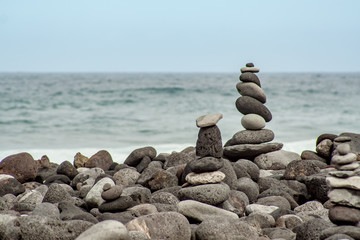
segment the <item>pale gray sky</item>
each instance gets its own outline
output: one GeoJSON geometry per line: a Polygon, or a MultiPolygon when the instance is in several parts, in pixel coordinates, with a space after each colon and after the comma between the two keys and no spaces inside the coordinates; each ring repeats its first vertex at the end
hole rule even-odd
{"type": "Polygon", "coordinates": [[[14,0],[8,1],[0,0],[0,71],[65,71],[166,72],[238,72],[240,67],[251,60],[265,72],[321,72],[325,71],[338,72],[360,72],[360,1],[356,0],[298,0],[255,0],[251,1],[233,0],[226,1],[202,0],[193,1],[139,0],[130,1],[108,0],[104,1],[86,0],[38,0],[26,1],[14,0]]]}

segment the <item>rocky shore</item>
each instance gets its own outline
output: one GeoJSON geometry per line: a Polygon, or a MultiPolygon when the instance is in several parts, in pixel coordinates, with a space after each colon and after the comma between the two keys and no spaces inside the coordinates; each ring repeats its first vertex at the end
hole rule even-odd
{"type": "Polygon", "coordinates": [[[151,146],[136,149],[121,163],[115,162],[107,150],[101,150],[89,158],[77,152],[72,162],[65,161],[60,164],[53,163],[45,156],[36,161],[29,153],[19,153],[4,158],[0,163],[0,239],[67,239],[105,239],[140,240],[150,239],[197,240],[213,239],[220,240],[253,240],[282,239],[313,240],[360,239],[360,133],[321,134],[316,140],[316,152],[304,150],[301,155],[282,150],[282,143],[272,142],[275,135],[271,130],[265,129],[266,123],[272,120],[271,112],[266,106],[266,95],[256,74],[260,70],[250,63],[241,69],[240,82],[236,87],[241,96],[236,101],[236,107],[244,116],[239,121],[244,129],[238,132],[222,146],[221,130],[215,125],[223,118],[222,114],[210,114],[199,117],[196,121],[199,132],[196,146],[169,154],[159,153],[151,146]]]}

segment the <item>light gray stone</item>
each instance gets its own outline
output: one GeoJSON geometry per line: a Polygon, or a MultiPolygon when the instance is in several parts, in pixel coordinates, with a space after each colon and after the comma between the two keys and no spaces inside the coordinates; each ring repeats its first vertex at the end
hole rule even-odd
{"type": "Polygon", "coordinates": [[[77,240],[130,240],[129,232],[128,231],[125,226],[125,225],[118,221],[112,220],[105,220],[94,225],[79,235],[76,239],[77,240]]]}
{"type": "Polygon", "coordinates": [[[105,202],[105,201],[101,196],[101,195],[103,191],[103,186],[107,183],[108,183],[112,186],[116,185],[115,184],[111,178],[105,177],[98,181],[91,189],[86,196],[84,200],[89,206],[96,207],[100,206],[101,204],[105,202]]]}
{"type": "Polygon", "coordinates": [[[360,190],[360,176],[355,176],[347,178],[343,178],[331,177],[330,176],[326,178],[327,185],[333,188],[345,188],[357,190],[360,190]]]}
{"type": "Polygon", "coordinates": [[[251,114],[247,114],[242,117],[241,122],[242,126],[247,130],[260,130],[264,128],[266,124],[266,123],[263,117],[257,114],[249,113],[251,114]]]}
{"type": "Polygon", "coordinates": [[[255,67],[243,67],[240,69],[241,73],[243,73],[248,72],[257,73],[261,70],[260,69],[255,67]]]}
{"type": "Polygon", "coordinates": [[[337,164],[341,165],[348,164],[355,162],[357,159],[357,157],[355,153],[348,153],[344,155],[334,155],[331,159],[331,164],[337,164]]]}
{"type": "Polygon", "coordinates": [[[221,114],[209,114],[200,117],[196,119],[196,123],[197,127],[201,128],[202,127],[208,127],[216,125],[219,120],[223,118],[223,115],[221,114]]]}
{"type": "Polygon", "coordinates": [[[175,212],[159,212],[161,213],[156,213],[139,217],[127,223],[126,226],[129,231],[140,231],[145,233],[149,239],[162,239],[185,240],[190,240],[191,234],[190,225],[186,217],[179,213],[175,212]]]}
{"type": "Polygon", "coordinates": [[[201,185],[183,188],[179,191],[179,194],[180,200],[194,200],[213,205],[217,205],[227,200],[229,196],[230,192],[230,187],[226,184],[220,183],[216,183],[218,184],[211,184],[201,185]]]}
{"type": "Polygon", "coordinates": [[[350,171],[353,170],[360,168],[360,164],[358,162],[354,162],[350,164],[341,165],[337,165],[336,163],[335,167],[336,169],[341,170],[347,171],[350,170],[350,171]]]}
{"type": "Polygon", "coordinates": [[[345,143],[337,145],[336,149],[340,155],[345,155],[349,153],[350,153],[351,149],[349,144],[345,143]]]}
{"type": "Polygon", "coordinates": [[[195,173],[189,173],[186,177],[186,181],[191,184],[193,185],[197,185],[213,183],[218,183],[225,179],[225,174],[219,171],[215,171],[213,172],[195,173]]]}
{"type": "Polygon", "coordinates": [[[269,214],[278,209],[278,207],[276,206],[269,206],[257,204],[250,204],[246,206],[246,212],[248,215],[252,213],[262,213],[269,214]]]}
{"type": "Polygon", "coordinates": [[[360,208],[360,191],[347,189],[333,189],[328,193],[328,197],[329,197],[331,202],[335,204],[349,206],[353,207],[360,208]]]}
{"type": "Polygon", "coordinates": [[[201,222],[207,219],[217,217],[222,217],[226,218],[239,219],[238,215],[234,213],[214,206],[196,201],[192,200],[185,200],[179,202],[178,207],[179,213],[180,213],[187,217],[198,221],[201,222]]]}
{"type": "Polygon", "coordinates": [[[301,160],[301,159],[300,155],[294,152],[287,151],[283,150],[278,150],[280,151],[275,151],[259,155],[254,160],[255,164],[261,169],[270,170],[276,170],[285,169],[287,165],[291,162],[295,160],[301,160]]]}

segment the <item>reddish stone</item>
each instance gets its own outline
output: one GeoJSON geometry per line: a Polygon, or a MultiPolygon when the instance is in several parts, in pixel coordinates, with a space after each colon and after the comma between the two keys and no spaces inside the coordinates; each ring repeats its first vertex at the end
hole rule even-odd
{"type": "Polygon", "coordinates": [[[38,171],[39,165],[33,158],[29,153],[22,152],[24,153],[20,153],[12,155],[11,155],[3,159],[0,164],[0,174],[4,173],[5,174],[9,174],[13,176],[21,183],[23,183],[27,181],[31,181],[35,180],[38,171]]]}
{"type": "Polygon", "coordinates": [[[113,162],[111,155],[105,150],[101,150],[95,154],[91,157],[89,159],[85,164],[85,167],[89,168],[93,168],[97,167],[102,169],[105,171],[109,170],[109,169],[113,162]]]}

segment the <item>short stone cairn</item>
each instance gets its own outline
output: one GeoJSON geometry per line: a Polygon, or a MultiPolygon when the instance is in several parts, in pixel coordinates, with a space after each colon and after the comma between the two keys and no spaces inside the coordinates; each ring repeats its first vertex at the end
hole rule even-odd
{"type": "Polygon", "coordinates": [[[200,128],[196,145],[196,158],[187,164],[187,171],[191,172],[185,176],[186,183],[185,186],[190,184],[190,186],[182,188],[179,193],[181,199],[189,199],[212,205],[217,205],[228,199],[230,192],[229,186],[221,182],[226,178],[225,174],[219,170],[224,166],[224,162],[222,158],[223,152],[220,128],[219,129],[216,125],[218,121],[222,118],[222,114],[211,114],[199,117],[196,121],[197,126],[200,128]]]}
{"type": "Polygon", "coordinates": [[[358,225],[360,218],[360,163],[357,161],[358,157],[356,153],[352,152],[349,143],[344,142],[337,145],[331,160],[331,165],[334,165],[337,171],[331,171],[326,179],[327,184],[330,189],[328,196],[330,200],[334,205],[334,206],[330,208],[329,217],[332,222],[338,225],[358,225]]]}
{"type": "Polygon", "coordinates": [[[268,129],[265,129],[266,123],[272,121],[272,115],[269,109],[264,105],[266,102],[266,96],[261,86],[260,80],[255,73],[259,73],[259,68],[254,67],[254,64],[248,63],[245,67],[241,68],[240,82],[235,86],[241,96],[236,101],[236,107],[238,111],[244,115],[241,120],[241,124],[246,129],[236,133],[225,145],[224,150],[224,156],[230,160],[247,159],[252,160],[258,155],[275,151],[282,150],[283,144],[281,143],[271,142],[274,138],[274,132],[268,129]]]}

